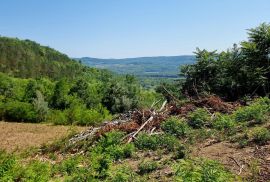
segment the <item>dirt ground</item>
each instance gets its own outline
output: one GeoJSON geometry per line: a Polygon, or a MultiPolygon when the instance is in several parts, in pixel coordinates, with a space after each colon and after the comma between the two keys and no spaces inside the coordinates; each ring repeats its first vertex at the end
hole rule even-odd
{"type": "Polygon", "coordinates": [[[0,122],[0,148],[9,152],[17,152],[22,151],[30,147],[38,147],[42,145],[42,144],[46,144],[52,142],[57,139],[59,139],[68,135],[71,131],[79,132],[87,128],[82,127],[68,126],[56,126],[48,124],[38,124],[26,123],[4,122],[0,122]]]}
{"type": "Polygon", "coordinates": [[[236,174],[240,175],[244,177],[251,175],[251,171],[256,165],[258,168],[258,176],[256,181],[268,181],[270,178],[270,144],[262,146],[248,146],[244,148],[240,148],[235,144],[230,143],[226,142],[221,142],[215,143],[211,145],[208,145],[209,142],[205,142],[204,144],[198,145],[192,153],[192,156],[197,157],[201,157],[210,159],[217,160],[223,164],[229,169],[236,174]]]}

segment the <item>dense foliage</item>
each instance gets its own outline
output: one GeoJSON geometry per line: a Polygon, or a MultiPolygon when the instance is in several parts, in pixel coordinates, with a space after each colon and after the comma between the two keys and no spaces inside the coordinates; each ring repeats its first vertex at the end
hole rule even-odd
{"type": "Polygon", "coordinates": [[[99,123],[105,120],[110,120],[113,114],[121,113],[136,108],[149,106],[159,95],[152,91],[148,91],[141,89],[139,84],[135,77],[130,75],[122,76],[116,75],[108,71],[83,66],[79,62],[72,60],[65,55],[48,47],[42,46],[32,41],[15,39],[12,38],[0,37],[0,72],[0,90],[0,117],[2,120],[27,122],[41,122],[46,121],[58,124],[68,124],[91,125],[99,123]]]}
{"type": "Polygon", "coordinates": [[[248,40],[241,42],[240,46],[234,45],[233,48],[220,53],[197,49],[195,53],[197,62],[193,65],[189,65],[181,67],[181,75],[186,77],[183,87],[183,93],[187,93],[190,95],[197,95],[211,93],[219,95],[231,100],[246,96],[252,96],[256,95],[265,96],[270,92],[270,24],[265,23],[248,31],[248,40]]]}

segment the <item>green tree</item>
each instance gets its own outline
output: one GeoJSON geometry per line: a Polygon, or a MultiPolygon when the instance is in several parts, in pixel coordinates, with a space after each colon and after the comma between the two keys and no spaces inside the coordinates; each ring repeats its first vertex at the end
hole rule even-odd
{"type": "Polygon", "coordinates": [[[68,95],[69,91],[69,87],[66,81],[65,80],[61,80],[57,82],[55,86],[53,95],[51,99],[50,105],[54,108],[56,109],[60,109],[62,110],[68,107],[69,105],[69,97],[68,95]]]}

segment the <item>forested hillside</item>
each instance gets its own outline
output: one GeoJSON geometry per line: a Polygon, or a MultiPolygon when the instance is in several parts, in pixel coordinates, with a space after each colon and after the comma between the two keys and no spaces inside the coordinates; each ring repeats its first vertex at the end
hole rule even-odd
{"type": "Polygon", "coordinates": [[[13,76],[25,78],[35,78],[48,77],[53,79],[57,79],[65,77],[73,78],[77,75],[82,72],[84,67],[80,65],[76,62],[71,60],[65,55],[53,49],[39,44],[33,41],[27,40],[22,41],[16,38],[0,37],[0,61],[1,65],[0,67],[0,71],[8,74],[13,76]]]}
{"type": "Polygon", "coordinates": [[[148,103],[147,98],[154,100],[155,93],[151,91],[146,91],[141,89],[135,77],[127,75],[119,76],[108,71],[84,66],[77,62],[68,58],[67,56],[51,48],[42,46],[32,41],[26,40],[21,40],[12,38],[0,37],[0,61],[1,65],[0,82],[0,118],[7,121],[36,122],[51,122],[57,124],[70,124],[91,125],[96,124],[105,120],[110,120],[112,114],[121,113],[139,107],[145,107],[148,103]]]}

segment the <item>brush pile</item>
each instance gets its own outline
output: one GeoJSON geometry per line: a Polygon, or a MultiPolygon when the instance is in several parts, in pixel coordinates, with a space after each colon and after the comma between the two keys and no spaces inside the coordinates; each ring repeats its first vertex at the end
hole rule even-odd
{"type": "Polygon", "coordinates": [[[162,122],[172,115],[176,115],[184,117],[190,112],[194,110],[199,107],[203,107],[207,109],[211,113],[217,112],[228,113],[232,112],[237,107],[241,105],[238,103],[230,103],[222,101],[219,97],[213,96],[197,100],[192,100],[183,104],[179,105],[175,104],[169,104],[165,101],[159,110],[152,109],[144,110],[137,110],[123,114],[117,119],[110,122],[104,122],[101,126],[95,127],[91,127],[87,130],[80,133],[72,137],[69,141],[69,145],[73,145],[81,141],[85,140],[92,141],[113,130],[121,130],[129,134],[124,138],[128,143],[133,141],[138,133],[142,131],[152,133],[159,130],[162,122]]]}

